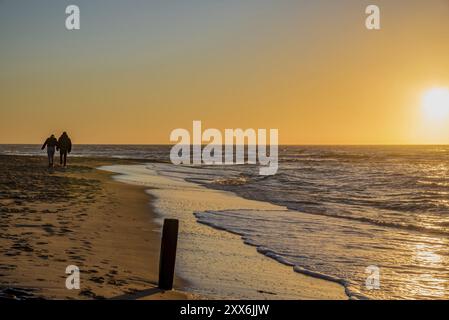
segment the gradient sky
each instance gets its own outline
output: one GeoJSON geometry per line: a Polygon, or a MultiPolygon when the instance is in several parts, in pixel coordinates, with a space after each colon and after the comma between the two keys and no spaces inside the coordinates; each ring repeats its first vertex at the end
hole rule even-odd
{"type": "Polygon", "coordinates": [[[0,0],[0,143],[40,143],[50,134],[67,130],[76,143],[168,143],[171,130],[177,128],[191,128],[193,120],[201,120],[204,127],[223,128],[279,128],[280,144],[394,144],[449,143],[449,120],[431,124],[422,114],[421,97],[426,90],[435,87],[449,87],[449,0],[312,0],[198,0],[122,1],[104,0],[40,1],[0,0]],[[382,31],[368,31],[365,27],[365,6],[375,3],[381,7],[382,31]],[[65,30],[65,6],[76,3],[81,9],[81,31],[65,30]]]}

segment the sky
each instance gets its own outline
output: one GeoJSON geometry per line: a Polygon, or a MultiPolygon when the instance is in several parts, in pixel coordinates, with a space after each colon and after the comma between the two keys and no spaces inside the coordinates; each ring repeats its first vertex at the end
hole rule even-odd
{"type": "Polygon", "coordinates": [[[423,111],[422,98],[432,88],[449,88],[449,0],[270,0],[130,0],[126,1],[104,0],[38,1],[0,0],[0,143],[41,143],[49,134],[67,131],[75,143],[148,144],[167,144],[173,128],[192,129],[192,120],[201,120],[204,128],[278,129],[280,144],[449,144],[449,116],[431,120],[423,111]],[[69,31],[65,29],[65,8],[70,4],[78,4],[81,14],[81,30],[69,31]],[[371,4],[379,5],[381,12],[381,30],[367,30],[365,8],[371,4]]]}

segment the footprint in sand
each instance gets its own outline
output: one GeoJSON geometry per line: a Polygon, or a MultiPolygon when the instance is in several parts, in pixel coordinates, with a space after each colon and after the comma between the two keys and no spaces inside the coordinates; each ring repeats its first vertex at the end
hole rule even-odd
{"type": "Polygon", "coordinates": [[[90,269],[85,272],[89,274],[92,273],[98,273],[98,271],[94,269],[90,269]]]}
{"type": "Polygon", "coordinates": [[[73,232],[73,231],[67,228],[63,227],[61,228],[60,229],[60,234],[63,234],[64,236],[64,234],[73,232]]]}
{"type": "Polygon", "coordinates": [[[34,250],[31,246],[26,243],[20,244],[21,243],[16,243],[10,248],[13,249],[18,250],[26,252],[33,252],[34,250]]]}
{"type": "Polygon", "coordinates": [[[103,284],[105,282],[105,278],[100,276],[98,277],[94,276],[90,278],[89,279],[89,280],[96,283],[103,284]]]}
{"type": "Polygon", "coordinates": [[[128,284],[128,282],[124,280],[113,279],[109,279],[107,282],[109,285],[118,286],[118,287],[123,286],[128,284]]]}
{"type": "Polygon", "coordinates": [[[69,256],[70,258],[76,261],[85,261],[87,260],[83,257],[78,255],[73,255],[69,256]]]}
{"type": "Polygon", "coordinates": [[[102,296],[97,295],[90,289],[83,289],[79,294],[80,296],[84,296],[89,298],[98,299],[106,299],[102,296]]]}
{"type": "Polygon", "coordinates": [[[46,224],[42,226],[43,230],[47,232],[49,236],[50,235],[54,235],[55,233],[53,229],[54,226],[50,224],[46,224]]]}
{"type": "Polygon", "coordinates": [[[14,252],[8,252],[3,255],[8,256],[9,256],[11,257],[21,255],[21,252],[16,251],[14,252]]]}

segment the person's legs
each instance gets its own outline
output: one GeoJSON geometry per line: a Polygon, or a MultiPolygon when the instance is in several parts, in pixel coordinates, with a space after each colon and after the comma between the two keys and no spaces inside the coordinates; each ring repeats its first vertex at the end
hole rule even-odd
{"type": "Polygon", "coordinates": [[[52,162],[51,157],[51,153],[49,148],[47,148],[48,163],[49,167],[51,166],[52,162]]]}
{"type": "Polygon", "coordinates": [[[49,166],[52,167],[54,163],[54,159],[55,149],[54,147],[47,147],[47,150],[49,162],[49,166]]]}
{"type": "Polygon", "coordinates": [[[63,154],[64,160],[63,158],[64,168],[66,166],[67,158],[67,151],[64,151],[63,154]]]}

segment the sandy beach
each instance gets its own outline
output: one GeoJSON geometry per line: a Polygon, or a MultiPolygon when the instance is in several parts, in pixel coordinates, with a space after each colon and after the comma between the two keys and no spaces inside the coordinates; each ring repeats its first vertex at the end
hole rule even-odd
{"type": "MultiPolygon", "coordinates": [[[[179,291],[161,292],[157,287],[160,241],[160,227],[153,222],[153,215],[148,196],[142,188],[123,184],[110,179],[110,174],[93,168],[112,163],[112,159],[107,161],[78,158],[70,159],[71,165],[65,169],[57,167],[53,170],[46,169],[44,157],[0,156],[0,298],[91,299],[113,298],[128,299],[184,299],[189,296],[179,291]],[[66,275],[65,271],[68,264],[80,267],[81,290],[68,290],[65,286],[66,275]]],[[[182,287],[182,279],[175,278],[175,287],[182,287]]]]}

